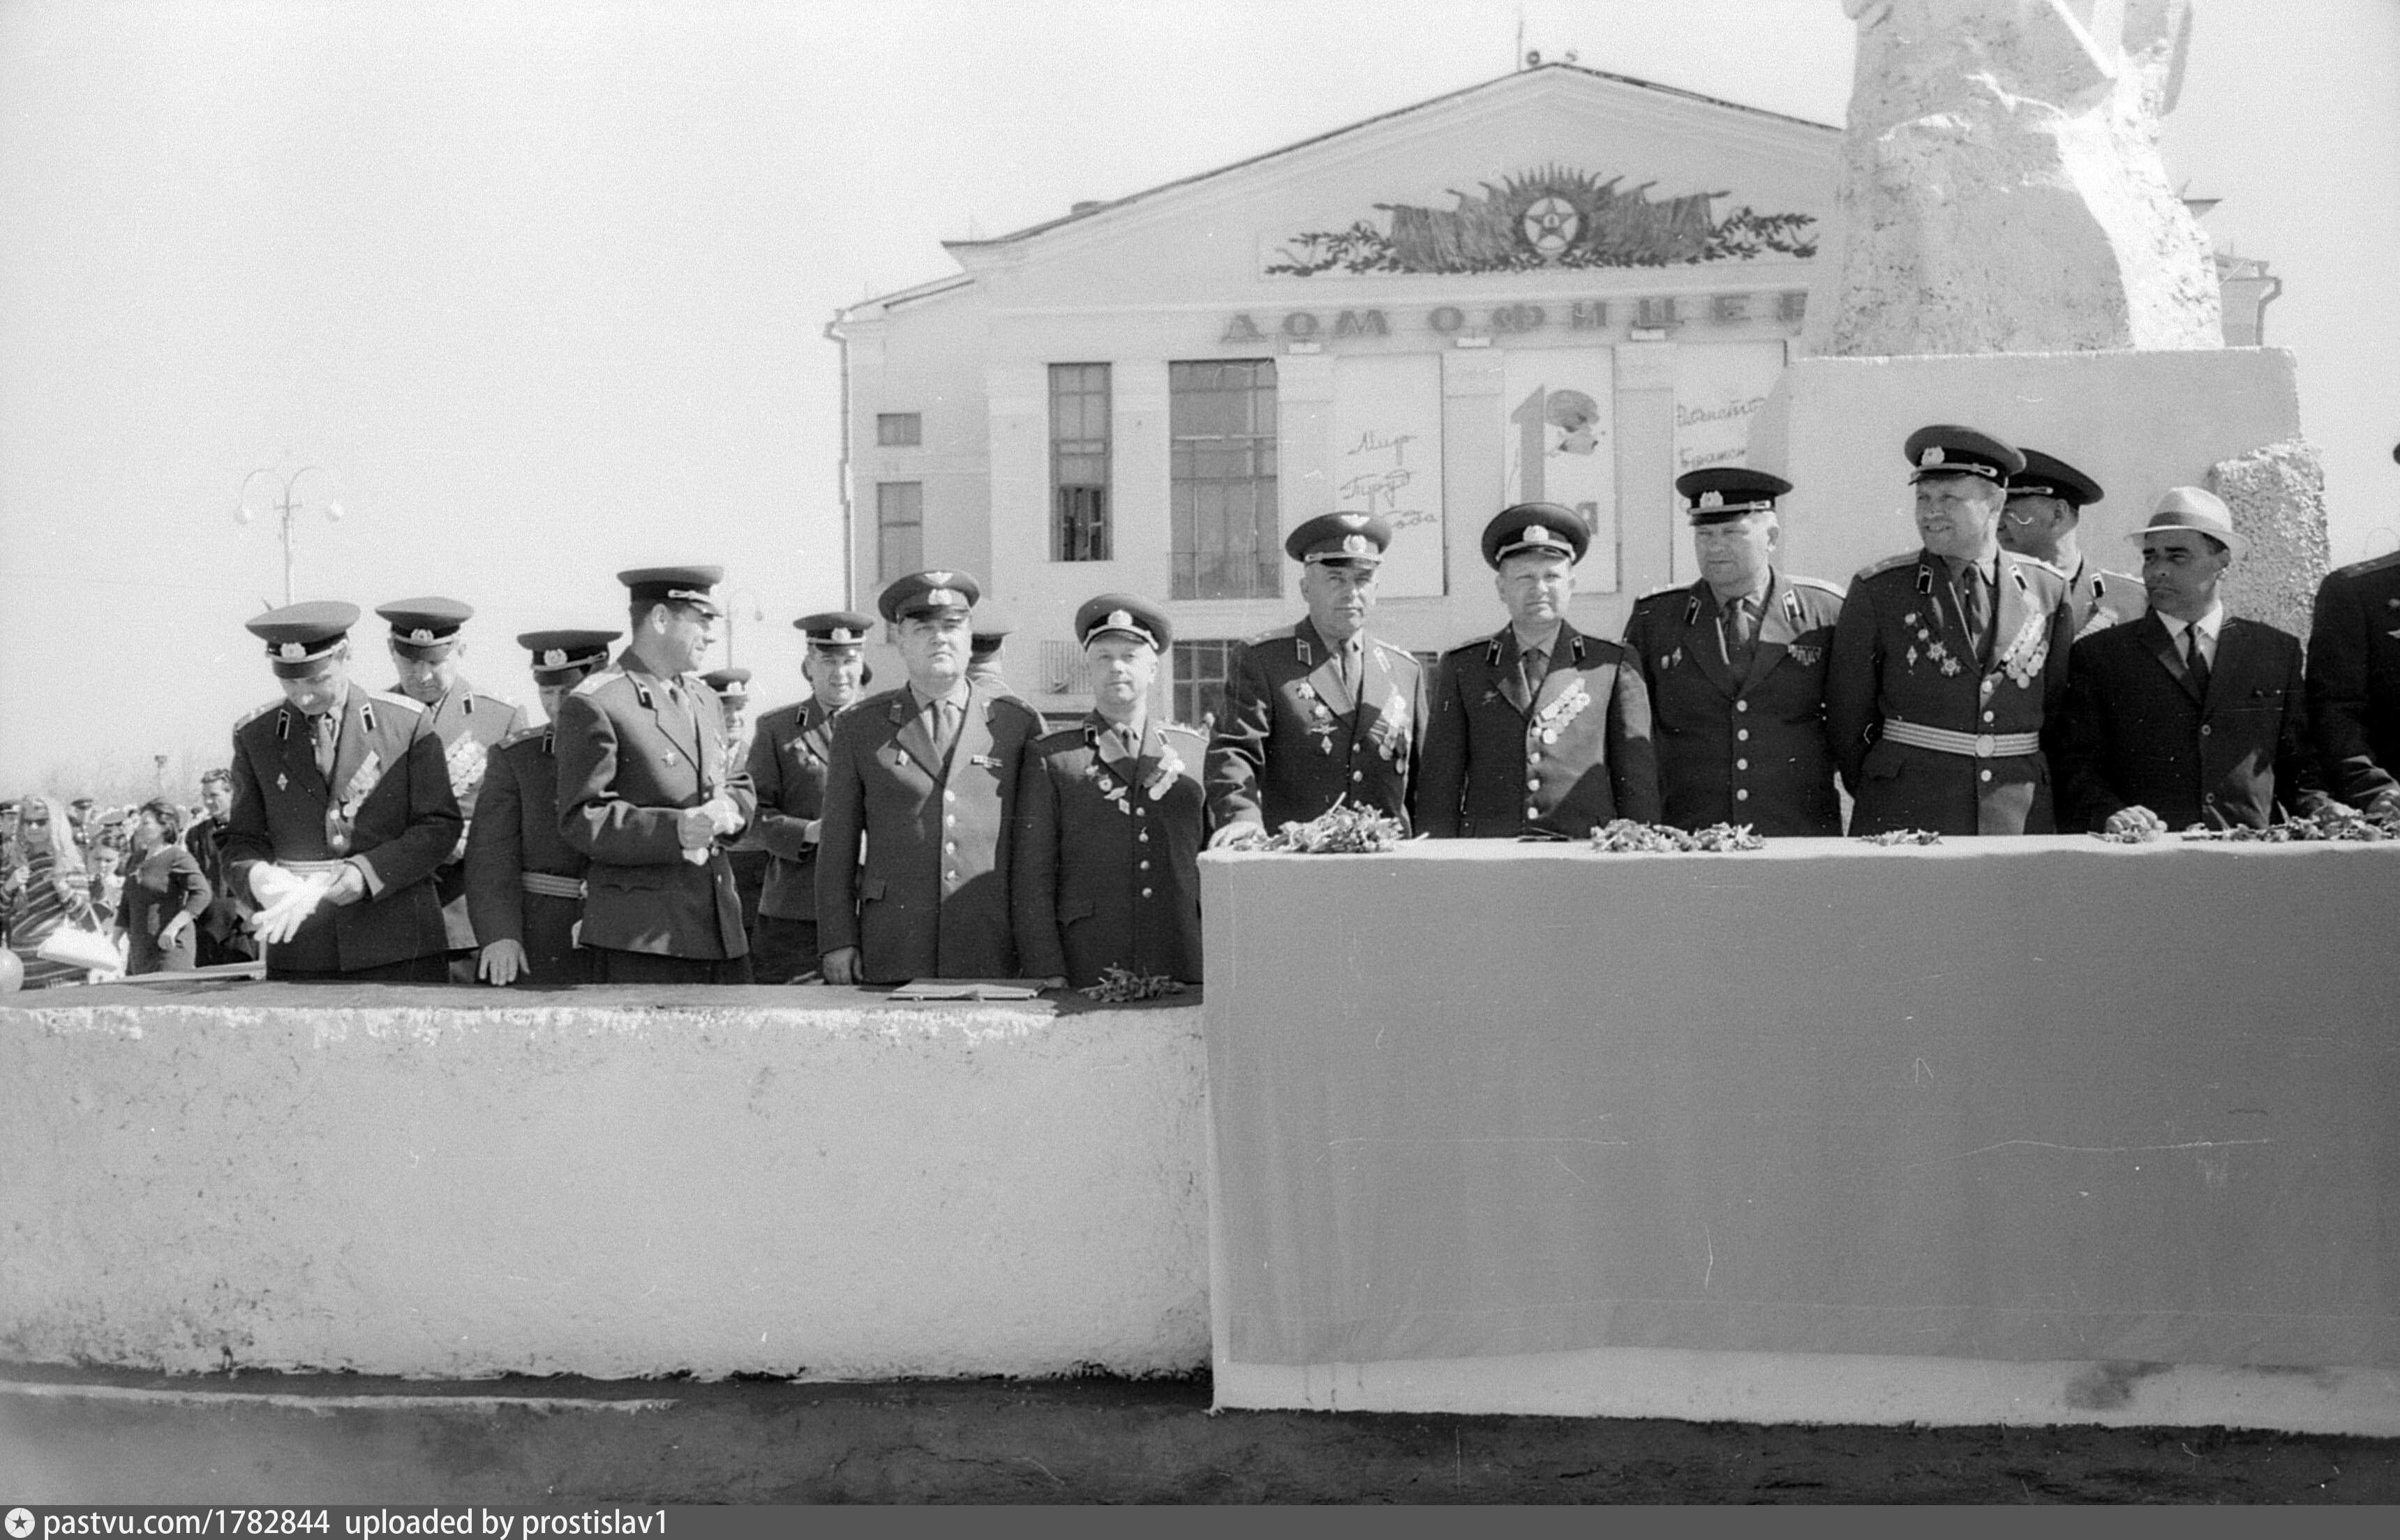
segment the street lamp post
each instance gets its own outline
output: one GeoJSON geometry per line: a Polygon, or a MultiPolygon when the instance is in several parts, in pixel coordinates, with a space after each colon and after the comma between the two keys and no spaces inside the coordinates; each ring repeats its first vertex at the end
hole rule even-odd
{"type": "MultiPolygon", "coordinates": [[[[302,480],[313,471],[330,484],[331,473],[310,463],[286,475],[268,468],[254,469],[245,477],[238,501],[236,522],[249,524],[266,511],[254,511],[249,501],[252,487],[264,476],[278,488],[266,510],[280,514],[280,533],[283,559],[283,603],[288,606],[294,602],[295,516],[309,505],[296,491],[302,480]]],[[[326,501],[322,511],[329,521],[338,522],[344,513],[338,501],[326,501]]]]}

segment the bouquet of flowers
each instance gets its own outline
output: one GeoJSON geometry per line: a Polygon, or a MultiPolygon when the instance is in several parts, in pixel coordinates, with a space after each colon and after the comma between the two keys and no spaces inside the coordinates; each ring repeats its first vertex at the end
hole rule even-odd
{"type": "Polygon", "coordinates": [[[1592,831],[1589,848],[1600,852],[1713,852],[1763,850],[1766,841],[1748,825],[1717,824],[1694,832],[1666,825],[1646,825],[1630,819],[1618,819],[1592,831]]]}

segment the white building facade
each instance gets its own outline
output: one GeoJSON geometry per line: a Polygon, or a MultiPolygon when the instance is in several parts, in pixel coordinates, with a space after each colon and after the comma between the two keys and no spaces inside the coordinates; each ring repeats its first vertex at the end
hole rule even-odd
{"type": "Polygon", "coordinates": [[[1002,660],[1012,683],[1047,712],[1082,710],[1090,700],[1069,625],[1075,606],[1100,591],[1133,591],[1165,602],[1179,632],[1162,705],[1185,721],[1208,713],[1234,645],[1302,613],[1283,533],[1328,510],[1369,510],[1396,526],[1370,632],[1428,656],[1505,621],[1478,543],[1485,521],[1508,503],[1543,497],[1579,508],[1597,531],[1573,613],[1579,628],[1614,637],[1638,593],[1697,575],[1670,483],[1684,469],[1742,458],[1750,419],[1797,337],[1835,184],[1839,130],[1568,65],[1521,72],[1246,162],[997,238],[948,244],[963,273],[845,309],[832,324],[846,370],[849,593],[864,608],[891,577],[925,566],[968,569],[1018,623],[1002,660]]]}

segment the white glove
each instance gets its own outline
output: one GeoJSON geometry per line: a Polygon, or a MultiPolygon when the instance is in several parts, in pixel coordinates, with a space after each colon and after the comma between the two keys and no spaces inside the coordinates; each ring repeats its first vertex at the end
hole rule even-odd
{"type": "Polygon", "coordinates": [[[273,945],[290,939],[312,913],[334,883],[333,874],[321,873],[305,877],[280,866],[263,863],[252,867],[251,888],[261,907],[251,920],[252,929],[263,940],[273,945]]]}

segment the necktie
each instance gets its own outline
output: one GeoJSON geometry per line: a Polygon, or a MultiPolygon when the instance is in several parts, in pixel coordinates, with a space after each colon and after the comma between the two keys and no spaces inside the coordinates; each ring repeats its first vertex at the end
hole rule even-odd
{"type": "Polygon", "coordinates": [[[1986,575],[1980,566],[1970,566],[1959,574],[1957,588],[1965,630],[1977,660],[1981,661],[1988,659],[1991,615],[1988,594],[1984,586],[1986,575]]]}
{"type": "Polygon", "coordinates": [[[330,784],[333,775],[336,754],[338,724],[333,713],[327,712],[313,717],[314,759],[321,776],[330,784]]]}
{"type": "Polygon", "coordinates": [[[1746,596],[1733,601],[1724,608],[1722,617],[1725,657],[1729,667],[1738,672],[1746,672],[1750,661],[1752,641],[1754,634],[1751,602],[1746,596]]]}
{"type": "Polygon", "coordinates": [[[2202,646],[2202,636],[2196,623],[2187,627],[2185,635],[2187,670],[2197,691],[2204,699],[2208,691],[2212,675],[2211,666],[2202,646]]]}
{"type": "Polygon", "coordinates": [[[1342,670],[1343,684],[1355,702],[1360,684],[1360,643],[1355,635],[1342,645],[1342,670]]]}
{"type": "Polygon", "coordinates": [[[1538,697],[1542,683],[1548,672],[1548,656],[1546,648],[1526,648],[1520,655],[1520,667],[1523,683],[1529,702],[1538,697]]]}
{"type": "Polygon", "coordinates": [[[934,710],[934,729],[937,757],[947,762],[956,743],[961,719],[958,705],[952,701],[946,698],[935,701],[934,710]]]}

